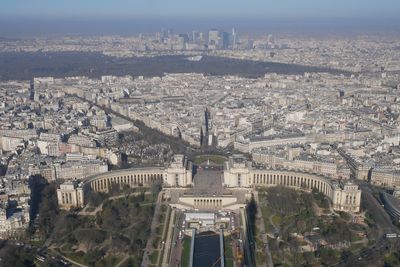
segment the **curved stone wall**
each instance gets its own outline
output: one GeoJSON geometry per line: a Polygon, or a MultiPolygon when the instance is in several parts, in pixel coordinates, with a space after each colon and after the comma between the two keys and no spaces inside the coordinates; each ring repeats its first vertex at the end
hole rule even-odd
{"type": "Polygon", "coordinates": [[[108,172],[95,175],[88,178],[84,180],[85,186],[86,187],[95,192],[107,192],[113,183],[122,186],[126,185],[132,188],[137,187],[144,186],[148,186],[157,181],[163,182],[164,175],[165,171],[164,168],[131,168],[133,169],[128,169],[113,171],[108,172]]]}
{"type": "Polygon", "coordinates": [[[292,171],[278,170],[252,169],[249,174],[250,186],[264,186],[268,187],[281,185],[282,186],[306,190],[310,190],[315,189],[327,196],[332,202],[332,206],[334,210],[354,212],[360,212],[361,191],[357,185],[348,182],[341,185],[337,182],[323,176],[315,174],[292,171]]]}
{"type": "Polygon", "coordinates": [[[290,171],[268,170],[252,170],[250,176],[251,174],[251,184],[255,186],[278,186],[278,185],[295,188],[311,190],[315,188],[322,193],[331,199],[333,198],[334,186],[331,181],[322,176],[306,173],[290,171]]]}

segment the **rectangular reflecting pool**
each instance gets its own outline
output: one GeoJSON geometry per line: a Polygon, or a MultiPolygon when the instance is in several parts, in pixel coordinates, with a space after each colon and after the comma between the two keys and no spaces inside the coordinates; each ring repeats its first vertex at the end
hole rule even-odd
{"type": "Polygon", "coordinates": [[[211,231],[203,232],[195,236],[195,238],[193,264],[194,267],[219,267],[221,263],[220,246],[219,234],[211,231]]]}

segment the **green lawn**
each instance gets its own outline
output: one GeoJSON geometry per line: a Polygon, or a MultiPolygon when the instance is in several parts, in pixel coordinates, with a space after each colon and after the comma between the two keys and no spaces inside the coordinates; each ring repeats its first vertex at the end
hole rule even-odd
{"type": "Polygon", "coordinates": [[[182,267],[188,267],[190,263],[190,251],[191,241],[191,237],[185,235],[183,239],[183,249],[181,263],[182,263],[182,267]]]}
{"type": "Polygon", "coordinates": [[[349,249],[349,250],[355,252],[353,251],[357,251],[363,248],[365,246],[361,243],[356,243],[358,244],[351,244],[351,245],[349,249]]]}
{"type": "Polygon", "coordinates": [[[224,245],[225,267],[233,267],[234,265],[233,253],[231,243],[229,242],[230,240],[230,236],[225,236],[224,239],[224,245]]]}
{"type": "Polygon", "coordinates": [[[150,258],[151,263],[153,264],[157,264],[158,252],[156,249],[155,251],[153,251],[149,258],[150,258]]]}
{"type": "Polygon", "coordinates": [[[282,221],[282,217],[276,214],[272,216],[272,222],[275,226],[279,226],[280,225],[282,221]]]}
{"type": "MultiPolygon", "coordinates": [[[[322,249],[315,253],[295,253],[291,248],[300,246],[299,240],[291,237],[290,233],[296,233],[303,234],[310,231],[315,227],[319,228],[318,234],[326,241],[331,244],[335,244],[344,240],[351,242],[357,241],[362,239],[358,234],[365,231],[369,228],[361,225],[353,224],[348,224],[348,214],[344,213],[339,217],[332,217],[323,215],[319,217],[312,207],[316,204],[323,208],[327,207],[326,197],[316,192],[311,193],[280,187],[275,187],[266,189],[258,188],[259,204],[267,232],[272,233],[273,228],[271,223],[279,229],[280,240],[270,239],[269,246],[273,259],[274,263],[279,263],[283,266],[288,265],[292,266],[296,264],[309,266],[325,262],[332,264],[336,262],[340,259],[340,251],[336,251],[328,249],[322,249]]],[[[353,244],[350,248],[351,251],[359,250],[362,244],[353,244]]],[[[258,250],[255,255],[258,263],[262,260],[262,256],[258,250]]],[[[371,225],[373,221],[367,214],[367,220],[369,220],[371,225]]],[[[260,242],[257,242],[257,247],[260,247],[260,242]]]]}

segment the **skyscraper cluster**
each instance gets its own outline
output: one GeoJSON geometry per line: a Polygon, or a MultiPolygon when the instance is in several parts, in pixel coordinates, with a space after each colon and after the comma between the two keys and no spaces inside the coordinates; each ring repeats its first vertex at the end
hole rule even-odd
{"type": "Polygon", "coordinates": [[[204,48],[213,49],[233,49],[238,48],[239,40],[236,30],[233,27],[231,33],[223,30],[215,29],[211,29],[206,33],[198,31],[193,31],[190,33],[182,33],[174,34],[173,29],[167,29],[169,30],[162,29],[160,33],[157,33],[160,42],[165,43],[175,41],[174,44],[182,49],[187,49],[193,46],[200,46],[204,48]]]}

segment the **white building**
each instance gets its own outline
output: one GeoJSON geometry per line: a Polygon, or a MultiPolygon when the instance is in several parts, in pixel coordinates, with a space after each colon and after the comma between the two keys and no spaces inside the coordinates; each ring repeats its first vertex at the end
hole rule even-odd
{"type": "Polygon", "coordinates": [[[69,209],[73,207],[83,207],[84,203],[84,199],[83,184],[81,183],[79,184],[75,181],[68,181],[62,184],[61,184],[59,189],[57,189],[57,192],[58,204],[61,209],[69,209]]]}
{"type": "Polygon", "coordinates": [[[4,136],[0,136],[0,143],[1,147],[0,148],[4,151],[15,151],[19,146],[23,146],[23,139],[18,137],[12,137],[4,136]]]}
{"type": "Polygon", "coordinates": [[[164,183],[170,186],[179,186],[183,187],[191,185],[193,181],[192,180],[192,163],[188,161],[186,156],[179,154],[175,155],[170,163],[169,167],[165,170],[164,179],[164,183]]]}

